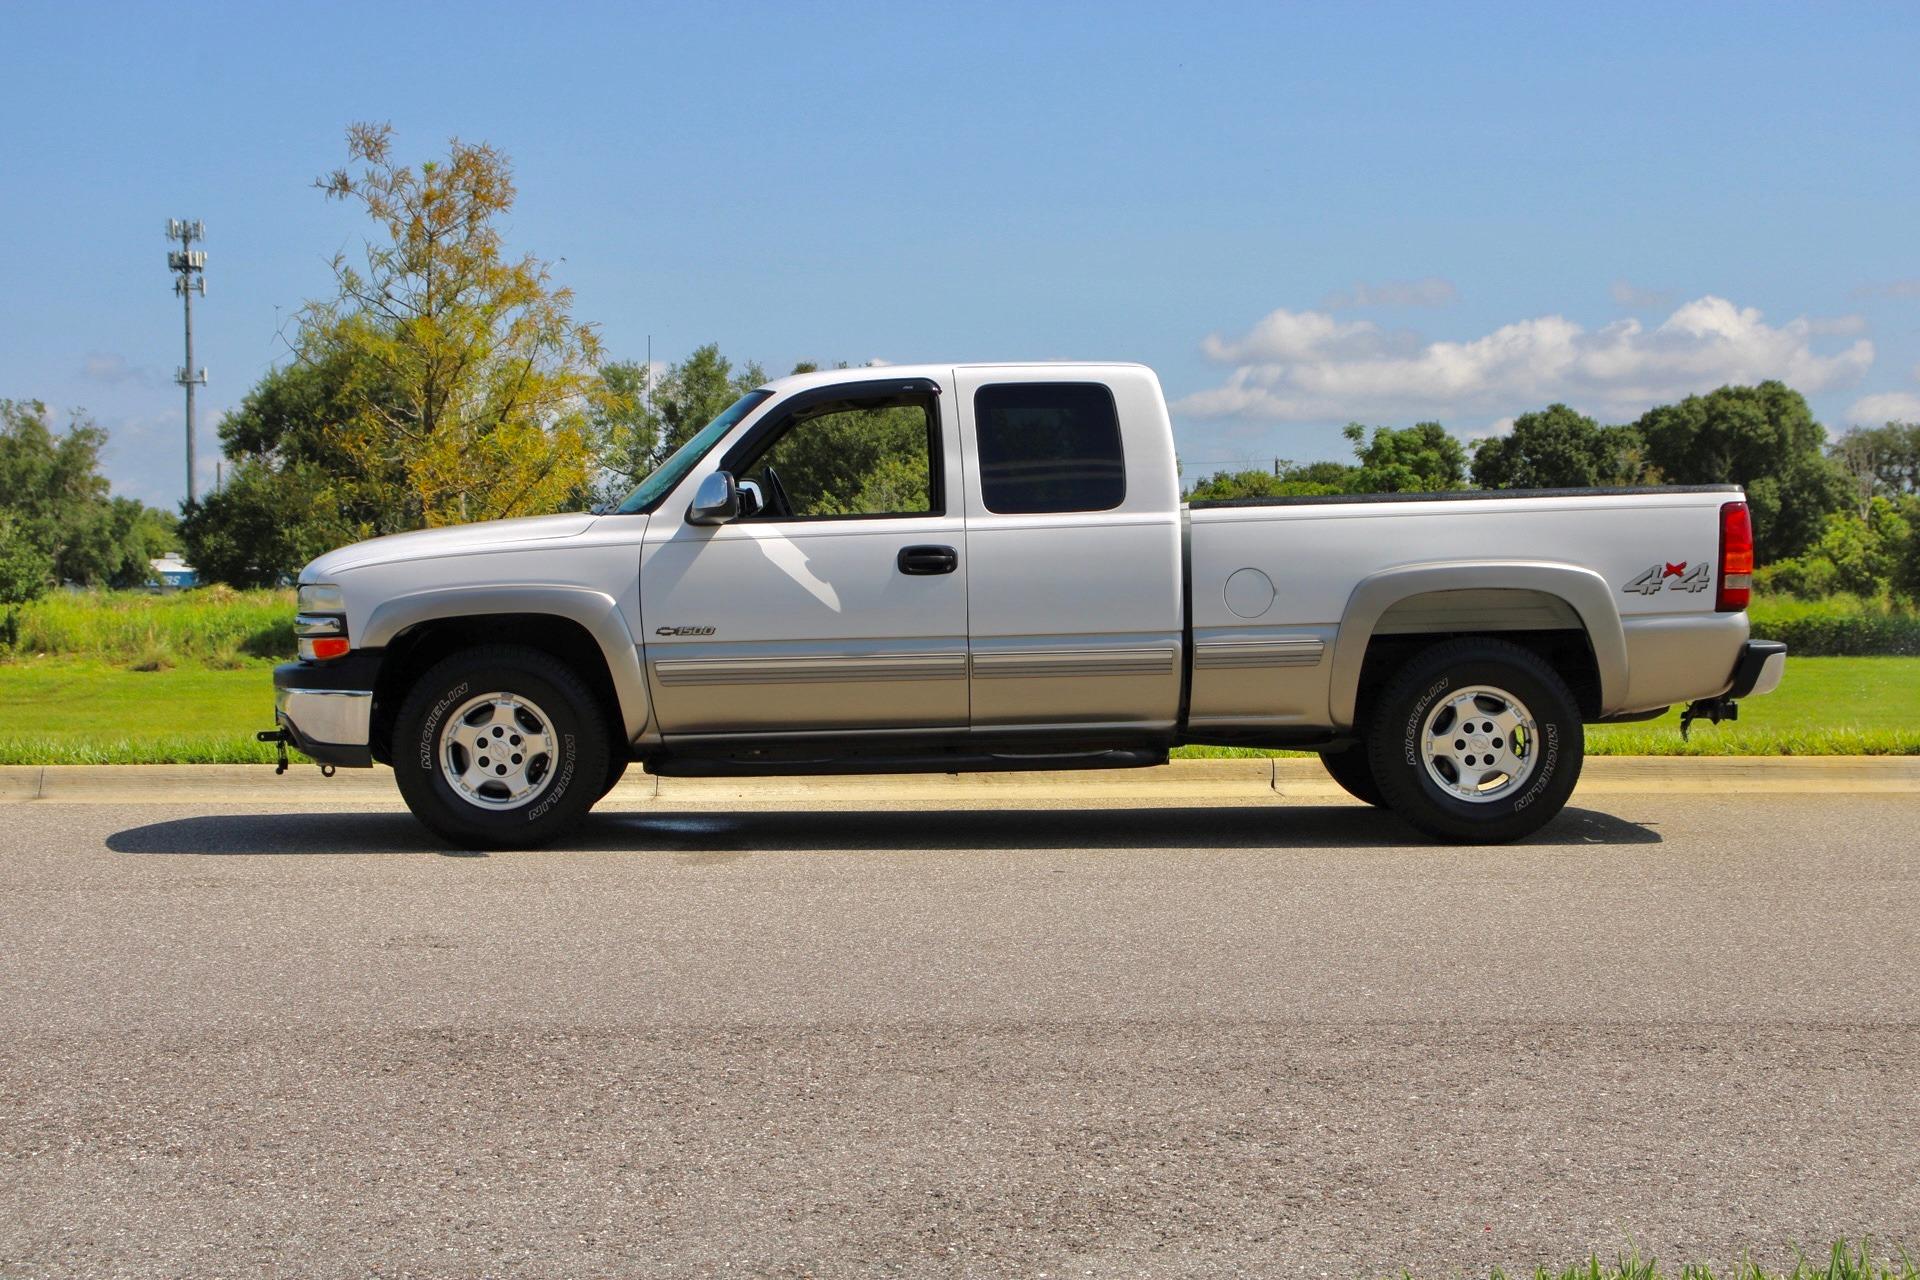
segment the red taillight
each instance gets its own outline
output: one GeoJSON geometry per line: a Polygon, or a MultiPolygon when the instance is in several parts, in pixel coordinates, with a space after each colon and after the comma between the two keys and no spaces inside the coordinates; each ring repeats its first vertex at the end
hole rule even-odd
{"type": "Polygon", "coordinates": [[[350,650],[350,641],[344,637],[324,637],[310,640],[313,658],[322,660],[345,656],[350,650]]]}
{"type": "Polygon", "coordinates": [[[1720,510],[1720,542],[1718,587],[1716,607],[1718,611],[1740,611],[1749,605],[1754,558],[1752,528],[1748,505],[1743,501],[1724,503],[1720,510]]]}

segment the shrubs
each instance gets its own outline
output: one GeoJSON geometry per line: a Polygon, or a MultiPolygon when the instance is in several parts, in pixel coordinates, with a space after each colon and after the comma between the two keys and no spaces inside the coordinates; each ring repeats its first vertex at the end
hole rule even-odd
{"type": "Polygon", "coordinates": [[[55,592],[20,608],[8,649],[10,657],[37,654],[96,658],[145,670],[161,670],[182,663],[220,668],[238,665],[249,659],[290,658],[296,653],[293,631],[294,593],[288,590],[239,591],[219,586],[163,595],[134,592],[55,592]]]}
{"type": "Polygon", "coordinates": [[[1817,600],[1800,600],[1776,595],[1757,600],[1750,612],[1754,638],[1784,641],[1795,656],[1920,656],[1920,615],[1882,601],[1841,594],[1817,600]]]}

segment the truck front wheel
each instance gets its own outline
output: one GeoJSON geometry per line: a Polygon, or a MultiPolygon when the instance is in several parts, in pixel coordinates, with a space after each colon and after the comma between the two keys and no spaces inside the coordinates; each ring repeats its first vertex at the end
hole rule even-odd
{"type": "Polygon", "coordinates": [[[1439,643],[1414,656],[1391,680],[1376,701],[1368,748],[1374,777],[1388,806],[1427,835],[1454,842],[1497,843],[1519,839],[1538,829],[1563,809],[1579,777],[1584,751],[1583,725],[1576,701],[1562,678],[1534,652],[1506,641],[1470,638],[1439,643]]]}
{"type": "Polygon", "coordinates": [[[462,847],[497,848],[535,847],[553,840],[580,820],[596,800],[608,771],[609,746],[604,720],[585,685],[563,663],[538,650],[514,646],[490,646],[458,652],[435,665],[413,684],[396,718],[392,758],[401,794],[416,817],[449,842],[462,847]]]}

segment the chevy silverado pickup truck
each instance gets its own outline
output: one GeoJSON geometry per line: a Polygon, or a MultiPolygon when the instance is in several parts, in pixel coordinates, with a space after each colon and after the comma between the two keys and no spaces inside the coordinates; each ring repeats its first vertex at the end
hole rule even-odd
{"type": "Polygon", "coordinates": [[[390,764],[407,805],[432,830],[460,846],[535,846],[567,831],[638,761],[655,774],[704,776],[1145,766],[1185,743],[1316,750],[1341,787],[1443,841],[1498,842],[1531,834],[1564,806],[1582,768],[1584,723],[1647,719],[1678,703],[1717,721],[1782,679],[1785,646],[1748,639],[1751,527],[1741,492],[1730,486],[1301,497],[1183,504],[1169,414],[1155,373],[1137,365],[1051,363],[863,368],[785,377],[744,395],[663,462],[616,509],[432,529],[365,541],[316,558],[299,577],[299,660],[276,669],[276,738],[327,767],[390,764]]]}

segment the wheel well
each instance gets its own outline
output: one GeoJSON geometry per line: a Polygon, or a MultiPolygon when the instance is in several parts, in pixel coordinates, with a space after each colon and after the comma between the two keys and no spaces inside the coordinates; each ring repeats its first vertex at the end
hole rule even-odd
{"type": "Polygon", "coordinates": [[[1476,636],[1495,638],[1531,650],[1554,668],[1567,683],[1585,720],[1594,720],[1600,716],[1600,679],[1598,663],[1586,632],[1578,629],[1531,630],[1493,630],[1478,628],[1462,631],[1402,632],[1375,635],[1370,639],[1362,664],[1356,704],[1355,726],[1365,726],[1371,717],[1373,698],[1412,655],[1440,641],[1476,636]]]}
{"type": "Polygon", "coordinates": [[[371,729],[373,758],[389,764],[393,719],[412,684],[433,665],[460,650],[481,645],[513,644],[539,650],[565,663],[586,682],[607,722],[611,750],[618,752],[627,747],[619,700],[604,656],[590,632],[577,621],[552,614],[495,614],[434,619],[405,629],[388,645],[375,682],[371,729]]]}

